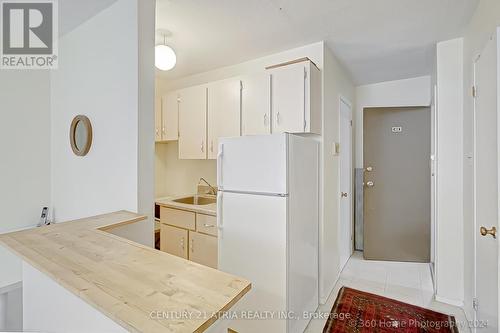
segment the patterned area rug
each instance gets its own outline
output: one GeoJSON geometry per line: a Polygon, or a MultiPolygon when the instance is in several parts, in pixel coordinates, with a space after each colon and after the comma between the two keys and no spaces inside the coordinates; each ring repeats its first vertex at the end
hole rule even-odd
{"type": "Polygon", "coordinates": [[[445,332],[458,333],[458,329],[454,317],[416,306],[373,294],[368,293],[345,287],[341,287],[327,322],[322,333],[376,333],[394,332],[401,333],[415,333],[426,332],[433,333],[437,332],[441,333],[445,332]]]}

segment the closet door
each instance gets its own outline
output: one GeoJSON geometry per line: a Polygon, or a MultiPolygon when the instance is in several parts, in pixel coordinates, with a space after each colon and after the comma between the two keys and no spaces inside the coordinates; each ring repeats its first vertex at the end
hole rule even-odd
{"type": "Polygon", "coordinates": [[[206,159],[207,155],[207,147],[206,140],[207,134],[206,130],[207,120],[207,89],[206,85],[201,85],[180,90],[178,94],[179,98],[179,159],[206,159]]]}
{"type": "Polygon", "coordinates": [[[240,106],[241,81],[237,79],[231,79],[211,83],[208,88],[208,159],[214,159],[217,157],[218,147],[218,139],[224,137],[233,137],[241,135],[241,104],[240,106]]]}
{"type": "Polygon", "coordinates": [[[271,75],[268,73],[259,73],[259,74],[242,77],[242,135],[250,135],[269,134],[271,131],[271,103],[271,75]]]}

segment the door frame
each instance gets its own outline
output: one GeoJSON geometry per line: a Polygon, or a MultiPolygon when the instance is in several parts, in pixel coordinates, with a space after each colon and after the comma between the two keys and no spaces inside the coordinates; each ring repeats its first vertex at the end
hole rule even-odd
{"type": "MultiPolygon", "coordinates": [[[[349,226],[350,234],[351,238],[349,242],[350,246],[349,251],[352,256],[354,249],[354,197],[353,193],[354,185],[353,169],[354,163],[354,153],[353,149],[354,145],[354,139],[353,116],[353,104],[343,95],[339,94],[339,98],[338,131],[339,145],[340,143],[340,136],[342,124],[341,117],[342,117],[341,112],[342,102],[349,107],[349,116],[351,123],[350,129],[351,137],[351,143],[350,150],[351,154],[350,181],[350,196],[348,196],[349,201],[350,205],[350,217],[349,226]]],[[[338,175],[339,183],[339,187],[338,196],[339,200],[338,221],[342,224],[341,217],[340,207],[341,201],[341,197],[340,182],[341,176],[340,157],[340,153],[338,153],[339,161],[338,175]]],[[[343,148],[340,144],[341,151],[343,148]]],[[[340,266],[340,270],[344,269],[340,266]]]]}
{"type": "MultiPolygon", "coordinates": [[[[472,131],[473,143],[473,164],[472,168],[473,176],[473,185],[472,183],[473,191],[473,252],[473,303],[477,298],[477,275],[476,277],[477,267],[476,261],[477,253],[477,245],[475,232],[476,232],[478,224],[476,216],[477,208],[476,202],[477,192],[477,176],[476,171],[477,151],[476,146],[477,138],[476,134],[477,134],[476,128],[477,124],[476,114],[477,108],[477,99],[473,95],[473,115],[472,113],[473,121],[472,131]]],[[[476,74],[477,70],[477,61],[481,58],[479,53],[473,60],[473,84],[475,88],[477,85],[477,78],[476,74]]],[[[473,315],[474,324],[477,320],[477,312],[473,305],[472,311],[473,315]]],[[[472,332],[476,332],[476,328],[472,326],[472,332]]]]}

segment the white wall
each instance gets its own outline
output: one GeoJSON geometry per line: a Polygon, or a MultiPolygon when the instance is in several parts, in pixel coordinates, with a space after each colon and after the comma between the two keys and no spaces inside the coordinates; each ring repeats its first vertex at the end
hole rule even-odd
{"type": "MultiPolygon", "coordinates": [[[[0,233],[37,225],[42,207],[50,205],[50,77],[47,71],[0,70],[0,107],[3,125],[0,134],[0,150],[2,154],[0,165],[0,210],[2,214],[2,222],[0,226],[0,233]]],[[[21,263],[19,259],[0,246],[0,288],[21,280],[21,263]]]]}
{"type": "MultiPolygon", "coordinates": [[[[466,157],[471,155],[473,151],[473,100],[470,91],[473,81],[473,62],[476,57],[481,51],[489,38],[500,24],[500,1],[496,0],[481,0],[475,13],[464,34],[464,108],[463,133],[464,153],[466,157]]],[[[473,206],[473,166],[467,159],[464,165],[463,187],[464,245],[464,308],[469,319],[472,319],[473,277],[473,243],[475,232],[473,222],[474,217],[473,206]]]]}
{"type": "Polygon", "coordinates": [[[338,61],[331,50],[325,45],[324,52],[323,89],[323,126],[322,149],[320,169],[320,174],[322,190],[320,220],[324,222],[320,226],[320,299],[323,304],[331,292],[342,268],[340,262],[338,243],[340,218],[340,163],[339,156],[335,155],[333,149],[334,143],[340,142],[340,98],[342,97],[354,107],[355,91],[351,77],[338,61]]]}
{"type": "MultiPolygon", "coordinates": [[[[84,217],[124,209],[137,212],[139,207],[139,184],[142,179],[145,187],[149,186],[150,195],[150,217],[153,209],[153,179],[148,186],[147,179],[138,177],[148,172],[146,163],[139,170],[139,149],[144,149],[140,159],[149,159],[151,178],[153,173],[153,112],[154,76],[150,73],[151,84],[147,84],[148,74],[140,72],[144,70],[143,59],[139,59],[139,21],[137,0],[119,0],[60,39],[59,44],[59,69],[52,72],[51,79],[52,83],[51,92],[52,114],[51,120],[52,134],[51,146],[52,150],[52,196],[55,218],[60,221],[84,217]],[[87,157],[74,156],[69,143],[69,126],[73,117],[82,113],[90,118],[93,128],[93,145],[87,157]],[[139,78],[144,80],[139,91],[139,78]],[[150,121],[151,125],[145,125],[145,121],[150,121]],[[148,130],[150,135],[144,134],[148,130]]],[[[151,234],[151,245],[153,237],[152,221],[144,232],[151,234]]],[[[154,39],[154,30],[150,29],[150,40],[154,39]]],[[[151,58],[148,66],[153,66],[151,58]]]]}
{"type": "Polygon", "coordinates": [[[437,185],[436,191],[437,205],[437,218],[435,262],[436,299],[457,305],[462,305],[464,297],[464,265],[463,256],[464,252],[463,223],[463,210],[458,208],[463,204],[463,75],[463,38],[437,43],[437,185]]]}
{"type": "MultiPolygon", "coordinates": [[[[333,156],[332,147],[334,142],[339,142],[339,119],[340,95],[354,103],[354,87],[350,76],[323,42],[319,42],[267,56],[240,64],[230,66],[190,76],[172,81],[158,78],[164,92],[236,76],[265,71],[267,66],[308,56],[319,68],[322,72],[323,88],[323,135],[314,137],[321,143],[321,152],[320,175],[321,179],[320,204],[320,296],[322,303],[327,299],[340,272],[339,257],[337,246],[337,241],[339,217],[339,164],[338,157],[333,156]]],[[[171,189],[192,191],[192,186],[196,185],[198,178],[206,175],[208,180],[215,181],[216,173],[216,164],[212,161],[177,161],[177,150],[176,143],[164,145],[157,145],[157,165],[161,166],[157,173],[157,177],[174,177],[179,174],[180,179],[168,180],[168,186],[164,187],[164,191],[169,194],[173,194],[171,189]],[[179,171],[184,167],[195,172],[189,175],[187,171],[179,171]]]]}
{"type": "Polygon", "coordinates": [[[153,246],[154,244],[154,230],[155,170],[155,137],[154,133],[155,83],[154,51],[155,41],[155,16],[156,0],[135,0],[135,5],[137,9],[137,17],[135,29],[137,30],[138,62],[138,138],[137,147],[138,151],[137,196],[137,212],[148,216],[147,220],[140,224],[140,226],[130,227],[129,232],[133,233],[133,239],[143,244],[153,246]]]}
{"type": "Polygon", "coordinates": [[[356,108],[354,114],[355,140],[355,168],[363,168],[363,112],[364,108],[373,107],[392,107],[427,106],[431,105],[431,76],[421,77],[392,81],[360,86],[356,88],[356,108]]]}
{"type": "Polygon", "coordinates": [[[216,181],[217,164],[215,160],[182,160],[178,159],[178,142],[170,142],[168,143],[156,143],[155,162],[156,190],[156,197],[172,196],[196,193],[198,181],[200,177],[205,178],[211,185],[216,186],[217,180],[216,181]]]}

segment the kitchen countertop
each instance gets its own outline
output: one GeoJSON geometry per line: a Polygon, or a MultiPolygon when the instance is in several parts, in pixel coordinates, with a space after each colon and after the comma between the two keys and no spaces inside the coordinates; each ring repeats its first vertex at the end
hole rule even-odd
{"type": "MultiPolygon", "coordinates": [[[[172,201],[174,200],[185,197],[193,196],[193,194],[186,195],[182,195],[166,197],[156,198],[156,204],[166,207],[171,208],[184,210],[214,216],[216,216],[217,208],[216,203],[205,205],[195,205],[179,203],[172,201]]],[[[204,196],[203,194],[199,196],[204,196]]]]}
{"type": "Polygon", "coordinates": [[[147,217],[124,211],[120,211],[93,217],[0,235],[0,242],[28,263],[45,274],[120,325],[131,332],[202,332],[209,328],[216,320],[216,314],[230,309],[252,287],[249,281],[148,247],[111,234],[105,231],[116,227],[141,221],[147,217]],[[195,316],[177,316],[173,318],[152,319],[150,314],[157,311],[180,314],[192,312],[195,316]]]}

